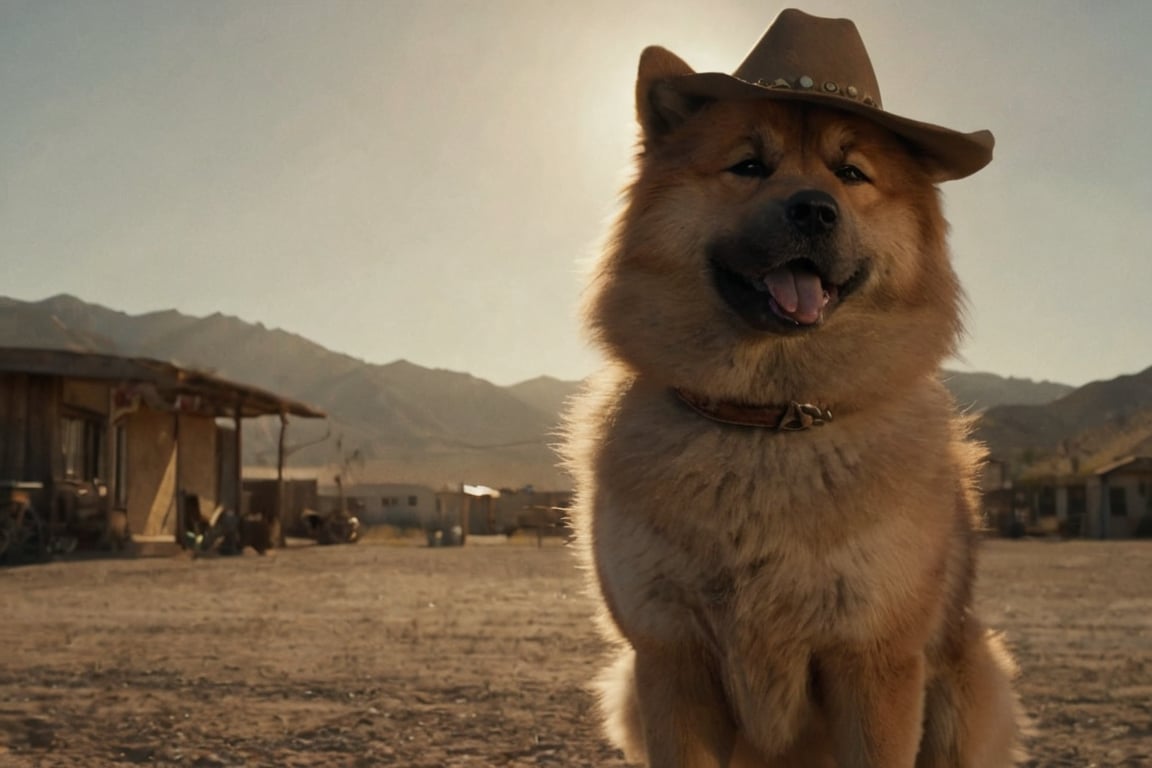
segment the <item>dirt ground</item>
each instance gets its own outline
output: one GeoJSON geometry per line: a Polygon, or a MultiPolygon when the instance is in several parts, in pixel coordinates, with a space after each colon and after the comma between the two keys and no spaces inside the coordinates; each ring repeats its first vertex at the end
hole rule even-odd
{"type": "MultiPolygon", "coordinates": [[[[599,738],[592,699],[585,689],[603,649],[586,619],[593,612],[567,550],[514,544],[438,549],[360,544],[354,546],[289,549],[264,557],[99,559],[0,570],[0,766],[60,767],[141,764],[193,766],[625,766],[623,760],[599,738]]],[[[1002,630],[1021,661],[1023,703],[1036,722],[1030,766],[1152,766],[1152,543],[988,542],[980,584],[982,610],[1002,630]]]]}

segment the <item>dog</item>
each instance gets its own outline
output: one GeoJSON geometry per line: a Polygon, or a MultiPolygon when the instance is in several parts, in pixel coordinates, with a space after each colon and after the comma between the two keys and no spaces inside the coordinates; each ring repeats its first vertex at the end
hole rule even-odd
{"type": "Polygon", "coordinates": [[[979,526],[975,478],[982,456],[937,373],[962,334],[962,293],[948,254],[937,183],[970,175],[991,160],[993,140],[989,132],[962,133],[884,112],[868,56],[853,23],[784,11],[734,75],[696,72],[667,49],[650,47],[641,56],[636,94],[641,137],[636,173],[608,246],[594,267],[584,305],[587,327],[608,361],[589,381],[568,415],[565,453],[577,490],[572,522],[615,656],[597,685],[607,733],[632,762],[655,767],[1001,768],[1021,759],[1014,665],[1002,642],[972,612],[979,526]]]}

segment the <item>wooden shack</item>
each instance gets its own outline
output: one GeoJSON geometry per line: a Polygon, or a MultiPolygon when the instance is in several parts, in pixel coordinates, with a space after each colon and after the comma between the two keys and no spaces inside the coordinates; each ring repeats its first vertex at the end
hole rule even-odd
{"type": "MultiPolygon", "coordinates": [[[[244,419],[265,416],[279,417],[281,426],[279,467],[284,467],[283,430],[290,417],[323,418],[325,413],[309,405],[209,373],[155,360],[73,351],[0,347],[0,482],[34,488],[33,503],[59,533],[71,524],[63,497],[66,489],[97,488],[108,515],[126,520],[129,531],[144,536],[172,536],[183,545],[190,499],[202,514],[225,507],[243,515],[245,508],[240,478],[244,419]]],[[[276,508],[269,523],[275,526],[280,514],[276,508]]]]}
{"type": "Polygon", "coordinates": [[[1087,509],[1088,534],[1094,538],[1113,539],[1141,536],[1147,537],[1152,526],[1152,456],[1125,456],[1095,470],[1087,482],[1087,509]]]}

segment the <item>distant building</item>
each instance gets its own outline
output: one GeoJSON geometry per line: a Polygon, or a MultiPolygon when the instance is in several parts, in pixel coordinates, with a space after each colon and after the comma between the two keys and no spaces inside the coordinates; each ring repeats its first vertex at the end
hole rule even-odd
{"type": "Polygon", "coordinates": [[[440,525],[460,525],[465,534],[480,535],[510,534],[522,529],[549,529],[560,531],[565,528],[567,511],[572,502],[572,491],[538,491],[529,486],[518,489],[496,489],[472,485],[462,485],[458,490],[438,492],[440,525]]]}
{"type": "Polygon", "coordinates": [[[314,533],[305,518],[310,513],[320,510],[318,487],[314,469],[310,470],[312,477],[307,472],[287,473],[279,480],[274,478],[275,468],[271,468],[274,477],[250,477],[251,468],[245,468],[243,484],[244,502],[250,511],[266,516],[272,510],[281,505],[280,518],[283,535],[310,538],[314,533]]]}
{"type": "MultiPolygon", "coordinates": [[[[133,534],[170,536],[183,545],[183,533],[195,525],[194,512],[207,516],[221,506],[245,513],[240,464],[243,419],[261,416],[280,416],[282,426],[290,416],[322,419],[325,413],[299,402],[206,373],[155,360],[59,350],[0,348],[0,482],[31,489],[32,502],[55,535],[125,524],[133,534]]],[[[279,509],[267,510],[269,524],[279,524],[279,509]]]]}
{"type": "Polygon", "coordinates": [[[1013,518],[1013,492],[1008,470],[1008,466],[1005,462],[990,458],[985,461],[981,469],[979,485],[981,496],[983,522],[990,529],[1004,535],[1009,533],[1013,518]]]}
{"type": "Polygon", "coordinates": [[[1152,456],[1128,456],[1082,474],[1031,476],[1021,479],[1016,485],[1018,514],[1028,531],[1101,539],[1131,538],[1141,531],[1141,526],[1152,526],[1152,456]]]}
{"type": "Polygon", "coordinates": [[[1142,456],[1129,456],[1117,460],[1094,471],[1087,481],[1087,535],[1093,538],[1109,539],[1128,538],[1135,535],[1142,520],[1152,518],[1152,457],[1142,456]]]}
{"type": "MultiPolygon", "coordinates": [[[[344,486],[344,496],[349,509],[365,525],[389,525],[404,529],[411,528],[424,528],[437,517],[438,505],[436,491],[422,485],[394,483],[359,483],[344,486]]],[[[325,513],[339,509],[339,491],[336,485],[325,485],[320,488],[320,511],[325,513]]]]}
{"type": "Polygon", "coordinates": [[[1081,475],[1036,475],[1021,480],[1014,485],[1014,509],[1016,517],[1027,532],[1037,534],[1057,534],[1069,537],[1078,537],[1092,535],[1086,527],[1088,507],[1087,500],[1087,479],[1081,475]]]}

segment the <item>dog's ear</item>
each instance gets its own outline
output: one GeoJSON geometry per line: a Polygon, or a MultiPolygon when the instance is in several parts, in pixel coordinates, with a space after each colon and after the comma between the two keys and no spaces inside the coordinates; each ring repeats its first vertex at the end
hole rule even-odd
{"type": "Polygon", "coordinates": [[[954,178],[952,168],[937,158],[924,152],[918,148],[909,146],[908,150],[922,171],[927,181],[933,185],[938,185],[942,182],[954,178]]]}
{"type": "Polygon", "coordinates": [[[652,46],[645,49],[640,58],[636,89],[636,101],[637,115],[646,144],[656,141],[674,130],[689,117],[707,103],[707,99],[680,93],[669,86],[670,79],[695,73],[682,59],[660,46],[652,46]]]}

